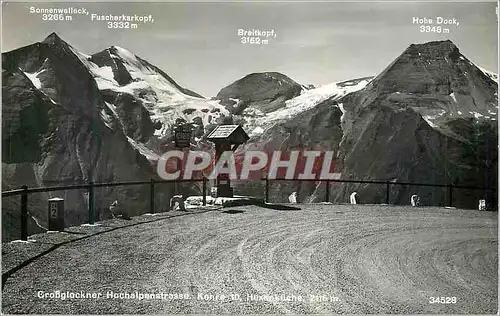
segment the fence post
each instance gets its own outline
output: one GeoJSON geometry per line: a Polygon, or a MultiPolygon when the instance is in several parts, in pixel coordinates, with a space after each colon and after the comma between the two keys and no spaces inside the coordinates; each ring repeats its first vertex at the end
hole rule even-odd
{"type": "Polygon", "coordinates": [[[28,208],[27,204],[28,196],[28,188],[26,185],[22,186],[23,191],[21,194],[21,240],[26,241],[28,240],[28,229],[27,225],[28,219],[28,208]]]}
{"type": "Polygon", "coordinates": [[[202,194],[203,194],[202,198],[203,206],[206,206],[206,202],[207,180],[205,176],[203,176],[202,189],[202,194]]]}
{"type": "Polygon", "coordinates": [[[449,207],[452,207],[453,203],[452,202],[452,196],[453,186],[451,184],[448,187],[449,204],[449,207]]]}
{"type": "Polygon", "coordinates": [[[269,180],[267,177],[265,180],[265,203],[269,203],[269,180]]]}
{"type": "Polygon", "coordinates": [[[150,212],[151,214],[155,212],[155,181],[152,177],[150,180],[150,212]]]}
{"type": "Polygon", "coordinates": [[[94,204],[94,183],[95,182],[91,181],[89,183],[89,224],[93,225],[95,221],[94,204]]]}
{"type": "Polygon", "coordinates": [[[386,204],[389,204],[390,194],[390,182],[388,181],[386,181],[386,204]]]}
{"type": "Polygon", "coordinates": [[[325,201],[325,202],[329,202],[330,188],[330,181],[326,180],[325,201]]]}

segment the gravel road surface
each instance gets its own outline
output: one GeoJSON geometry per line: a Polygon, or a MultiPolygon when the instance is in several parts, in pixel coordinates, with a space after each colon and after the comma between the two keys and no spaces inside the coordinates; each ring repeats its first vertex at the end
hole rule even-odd
{"type": "Polygon", "coordinates": [[[274,313],[313,314],[356,313],[443,314],[450,313],[497,314],[498,255],[497,213],[437,208],[420,208],[360,205],[301,205],[301,210],[275,210],[252,206],[243,206],[172,218],[116,230],[65,245],[40,258],[12,275],[3,287],[2,308],[3,313],[25,313],[47,314],[51,313],[120,314],[152,313],[171,314],[251,314],[274,313]],[[57,291],[94,296],[83,298],[49,298],[57,291]],[[157,294],[153,299],[134,299],[137,294],[157,294]]]}

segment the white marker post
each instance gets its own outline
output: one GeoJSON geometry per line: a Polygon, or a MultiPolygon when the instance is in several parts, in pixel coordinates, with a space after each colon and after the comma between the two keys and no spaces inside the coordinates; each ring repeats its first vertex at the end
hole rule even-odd
{"type": "Polygon", "coordinates": [[[350,196],[350,203],[353,204],[357,204],[357,192],[353,192],[350,196]]]}
{"type": "Polygon", "coordinates": [[[485,211],[486,209],[486,200],[484,199],[480,199],[479,201],[478,210],[481,211],[485,211]]]}
{"type": "Polygon", "coordinates": [[[419,206],[420,200],[419,196],[415,194],[413,196],[412,194],[410,201],[412,206],[415,207],[419,206]]]}

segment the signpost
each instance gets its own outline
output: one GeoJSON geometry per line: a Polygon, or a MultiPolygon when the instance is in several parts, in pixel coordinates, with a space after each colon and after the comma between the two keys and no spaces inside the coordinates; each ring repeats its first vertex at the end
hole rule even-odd
{"type": "MultiPolygon", "coordinates": [[[[238,146],[246,142],[250,138],[240,125],[218,125],[207,137],[207,139],[214,143],[216,152],[215,155],[216,165],[224,151],[235,151],[238,146]]],[[[233,197],[233,191],[230,185],[230,179],[227,173],[217,174],[216,184],[217,188],[217,197],[233,197]]]]}
{"type": "MultiPolygon", "coordinates": [[[[174,133],[175,147],[178,149],[183,150],[190,147],[191,143],[191,137],[193,128],[192,124],[188,123],[179,124],[174,127],[174,133]]],[[[179,159],[177,159],[177,170],[179,170],[182,177],[182,161],[179,159]]],[[[175,181],[175,193],[178,194],[180,190],[179,189],[179,183],[175,181]]]]}
{"type": "Polygon", "coordinates": [[[175,147],[179,149],[190,147],[191,141],[191,136],[193,128],[192,124],[182,124],[174,127],[174,131],[175,147]]]}

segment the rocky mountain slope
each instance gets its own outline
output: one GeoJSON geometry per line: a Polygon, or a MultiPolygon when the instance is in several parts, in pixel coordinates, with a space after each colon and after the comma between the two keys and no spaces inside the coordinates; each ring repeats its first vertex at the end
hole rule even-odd
{"type": "MultiPolygon", "coordinates": [[[[498,146],[497,119],[498,106],[497,83],[465,57],[451,41],[442,41],[410,46],[364,89],[340,100],[347,112],[342,124],[346,136],[339,152],[343,174],[358,178],[365,178],[367,174],[376,179],[429,183],[456,183],[463,185],[497,187],[498,146]],[[372,159],[359,159],[367,154],[372,159]]],[[[419,192],[426,204],[444,202],[444,192],[430,188],[411,188],[395,187],[393,192],[395,201],[404,200],[410,191],[419,192]]],[[[455,194],[454,205],[464,207],[476,207],[478,197],[483,197],[484,191],[461,192],[455,194]]],[[[340,197],[344,196],[349,192],[343,192],[340,197]]],[[[370,199],[370,192],[366,196],[370,199]]]]}

